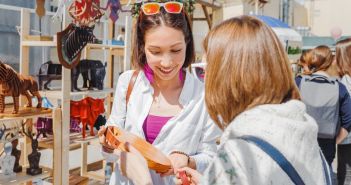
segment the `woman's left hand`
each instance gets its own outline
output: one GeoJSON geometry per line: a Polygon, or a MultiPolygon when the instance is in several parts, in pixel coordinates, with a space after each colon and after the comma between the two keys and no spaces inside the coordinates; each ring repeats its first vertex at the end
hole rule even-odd
{"type": "Polygon", "coordinates": [[[118,161],[120,172],[121,170],[122,175],[128,178],[133,181],[134,184],[139,185],[152,184],[151,176],[150,175],[146,160],[145,159],[141,154],[139,154],[141,153],[128,143],[126,143],[125,146],[127,152],[116,149],[114,150],[114,154],[115,154],[120,157],[119,158],[119,163],[118,161]]]}
{"type": "Polygon", "coordinates": [[[172,175],[176,174],[176,173],[179,168],[186,167],[188,166],[189,157],[183,154],[175,153],[173,153],[169,155],[169,158],[171,162],[172,168],[168,172],[161,174],[161,177],[166,176],[172,175]]]}

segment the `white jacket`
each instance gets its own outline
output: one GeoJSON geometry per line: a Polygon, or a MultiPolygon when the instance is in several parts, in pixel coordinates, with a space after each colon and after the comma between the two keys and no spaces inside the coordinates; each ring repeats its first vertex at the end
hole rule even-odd
{"type": "MultiPolygon", "coordinates": [[[[216,139],[220,137],[221,131],[210,118],[206,109],[204,98],[204,85],[191,74],[187,72],[183,88],[179,98],[179,102],[183,107],[182,111],[176,116],[169,120],[161,130],[159,134],[153,143],[155,147],[162,151],[165,155],[169,155],[173,151],[181,151],[190,155],[196,162],[197,169],[203,172],[210,162],[215,154],[217,148],[215,142],[216,139]]],[[[148,114],[153,101],[153,89],[143,72],[139,73],[129,100],[126,112],[126,93],[130,79],[132,75],[133,71],[127,71],[120,76],[118,82],[115,93],[114,102],[111,114],[106,125],[113,125],[124,129],[140,137],[145,139],[144,133],[142,128],[144,121],[148,114]]],[[[173,177],[162,178],[153,171],[150,171],[154,185],[174,184],[173,177]]],[[[117,167],[111,177],[110,184],[133,184],[120,175],[117,167]]],[[[114,160],[111,155],[104,155],[110,160],[114,160]]]]}
{"type": "Polygon", "coordinates": [[[202,183],[203,184],[229,185],[229,184],[252,185],[291,185],[293,183],[287,175],[273,159],[254,144],[237,138],[245,135],[250,135],[258,137],[266,141],[275,147],[283,154],[296,170],[306,185],[321,185],[325,184],[325,180],[324,171],[317,138],[318,127],[314,119],[306,114],[306,110],[305,105],[301,102],[296,100],[292,100],[283,104],[270,104],[258,106],[242,113],[234,119],[224,132],[221,138],[221,143],[217,155],[206,171],[202,183]]]}

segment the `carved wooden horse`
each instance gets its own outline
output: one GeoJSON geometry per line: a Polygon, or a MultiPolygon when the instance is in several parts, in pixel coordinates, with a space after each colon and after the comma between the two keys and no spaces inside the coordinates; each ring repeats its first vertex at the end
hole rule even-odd
{"type": "Polygon", "coordinates": [[[38,103],[37,108],[41,108],[42,100],[42,99],[38,91],[38,85],[34,78],[30,76],[26,76],[19,74],[15,71],[9,65],[5,64],[0,61],[0,113],[3,113],[5,108],[5,96],[12,96],[13,98],[14,105],[13,114],[17,114],[19,109],[19,98],[20,94],[25,95],[28,101],[27,105],[25,106],[30,107],[32,107],[31,94],[30,96],[29,92],[33,95],[37,97],[38,101],[38,103]]]}

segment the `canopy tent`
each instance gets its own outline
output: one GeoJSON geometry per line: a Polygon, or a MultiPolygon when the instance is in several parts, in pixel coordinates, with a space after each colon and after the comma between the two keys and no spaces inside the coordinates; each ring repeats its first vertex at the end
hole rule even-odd
{"type": "Polygon", "coordinates": [[[287,24],[278,19],[269,16],[259,15],[253,15],[270,26],[277,35],[283,44],[286,45],[287,42],[296,42],[300,43],[301,46],[302,44],[302,37],[298,32],[293,29],[287,24]]]}

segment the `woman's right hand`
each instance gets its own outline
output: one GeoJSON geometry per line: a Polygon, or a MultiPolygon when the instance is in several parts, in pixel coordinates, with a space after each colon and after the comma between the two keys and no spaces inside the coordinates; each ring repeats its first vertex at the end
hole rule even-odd
{"type": "Polygon", "coordinates": [[[98,132],[99,139],[100,143],[102,146],[103,151],[107,153],[113,153],[114,149],[110,147],[109,146],[107,142],[106,143],[105,133],[107,128],[104,126],[100,126],[100,128],[98,132]]]}

